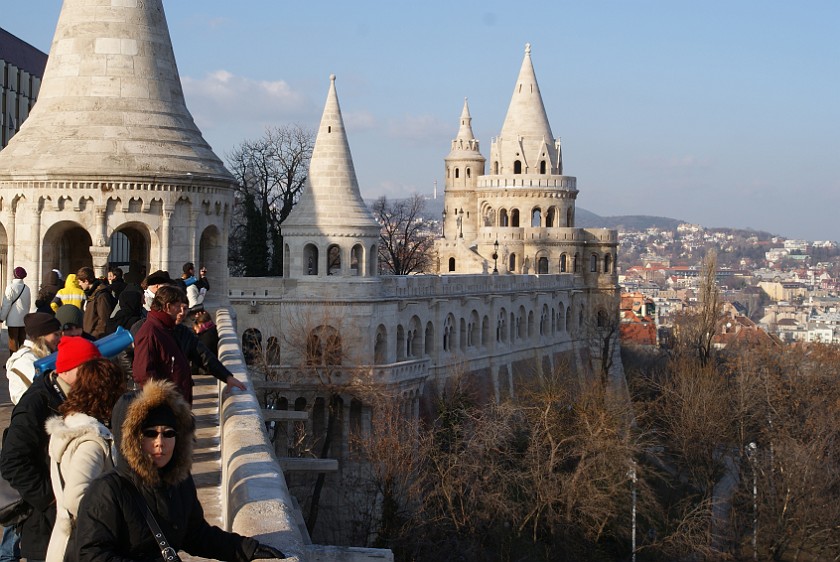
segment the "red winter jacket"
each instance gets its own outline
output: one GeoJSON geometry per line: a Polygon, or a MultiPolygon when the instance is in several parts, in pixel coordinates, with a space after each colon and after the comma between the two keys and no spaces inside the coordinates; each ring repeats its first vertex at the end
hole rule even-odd
{"type": "Polygon", "coordinates": [[[173,334],[175,325],[174,319],[163,311],[150,311],[145,321],[135,337],[134,359],[132,366],[134,380],[142,387],[149,379],[164,379],[172,381],[177,387],[188,403],[192,404],[192,388],[193,384],[189,362],[187,358],[178,346],[173,334]]]}

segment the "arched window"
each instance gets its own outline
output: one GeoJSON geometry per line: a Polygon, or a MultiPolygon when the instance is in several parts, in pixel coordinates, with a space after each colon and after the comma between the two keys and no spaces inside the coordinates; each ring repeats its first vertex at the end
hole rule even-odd
{"type": "Polygon", "coordinates": [[[555,207],[550,207],[546,213],[546,221],[545,226],[550,228],[555,226],[556,211],[555,207]]]}
{"type": "Polygon", "coordinates": [[[489,318],[485,315],[482,320],[481,335],[481,346],[487,346],[489,339],[489,318]]]}
{"type": "Polygon", "coordinates": [[[599,263],[598,255],[594,253],[592,253],[590,257],[590,272],[597,273],[598,271],[598,261],[599,263]]]}
{"type": "Polygon", "coordinates": [[[574,255],[573,262],[573,267],[574,273],[580,273],[581,271],[580,255],[577,251],[574,255]]]}
{"type": "Polygon", "coordinates": [[[545,160],[542,160],[540,163],[540,174],[546,174],[546,164],[545,160]]]}
{"type": "Polygon", "coordinates": [[[448,261],[448,271],[450,272],[454,272],[455,270],[455,259],[454,257],[450,257],[448,261]]]}
{"type": "Polygon", "coordinates": [[[374,364],[383,364],[387,362],[387,331],[383,324],[377,328],[374,350],[374,364]]]}
{"type": "Polygon", "coordinates": [[[313,244],[307,244],[304,248],[304,268],[303,275],[318,275],[318,270],[319,256],[318,247],[313,244]]]}
{"type": "Polygon", "coordinates": [[[326,365],[330,366],[341,365],[343,355],[341,338],[339,333],[334,327],[323,325],[312,330],[309,334],[306,347],[306,365],[326,365]]]}
{"type": "Polygon", "coordinates": [[[560,269],[560,273],[565,273],[567,270],[567,256],[565,253],[560,256],[560,263],[559,265],[560,269]]]}
{"type": "Polygon", "coordinates": [[[599,309],[597,316],[597,328],[603,328],[607,326],[607,314],[605,310],[599,309]]]}
{"type": "Polygon", "coordinates": [[[514,227],[518,227],[520,226],[519,215],[519,210],[517,209],[512,209],[511,212],[511,226],[514,227]]]}
{"type": "Polygon", "coordinates": [[[499,163],[498,161],[494,161],[493,169],[494,171],[493,173],[496,175],[500,174],[499,173],[499,163]]]}
{"type": "Polygon", "coordinates": [[[328,275],[340,275],[341,271],[341,248],[335,244],[328,247],[328,266],[327,271],[328,275]]]}
{"type": "Polygon", "coordinates": [[[249,365],[262,361],[262,334],[257,328],[249,328],[244,331],[241,344],[244,357],[246,364],[249,365]]]}
{"type": "Polygon", "coordinates": [[[432,322],[428,322],[426,326],[425,332],[424,347],[424,352],[427,356],[433,354],[434,340],[434,327],[432,322]]]}
{"type": "Polygon", "coordinates": [[[521,174],[522,172],[522,164],[520,160],[516,160],[514,163],[514,174],[521,174]]]}
{"type": "Polygon", "coordinates": [[[549,267],[548,262],[548,258],[543,256],[538,259],[538,263],[537,274],[548,274],[548,269],[549,267]]]}
{"type": "Polygon", "coordinates": [[[460,176],[459,168],[455,168],[454,173],[455,180],[456,178],[457,180],[460,176]]]}
{"type": "Polygon", "coordinates": [[[611,273],[612,263],[612,258],[610,253],[606,253],[604,257],[604,263],[603,272],[606,273],[611,273]]]}
{"type": "Polygon", "coordinates": [[[359,276],[363,275],[364,270],[363,263],[363,247],[359,244],[352,247],[351,254],[351,260],[350,267],[351,271],[354,275],[359,276]]]}
{"type": "Polygon", "coordinates": [[[541,227],[541,210],[538,206],[532,210],[531,223],[531,227],[536,228],[541,227]]]}
{"type": "Polygon", "coordinates": [[[499,213],[499,226],[504,227],[510,226],[509,225],[509,220],[508,213],[506,209],[501,209],[499,213]]]}
{"type": "Polygon", "coordinates": [[[566,226],[568,227],[572,227],[573,225],[573,213],[572,208],[568,208],[567,210],[566,217],[566,226]]]}
{"type": "Polygon", "coordinates": [[[406,340],[405,333],[404,329],[402,325],[397,325],[396,346],[396,355],[397,361],[405,360],[406,340]]]}
{"type": "Polygon", "coordinates": [[[466,178],[471,178],[471,168],[468,167],[465,169],[466,173],[466,178]]]}
{"type": "Polygon", "coordinates": [[[511,273],[515,273],[516,271],[516,255],[515,253],[511,253],[509,257],[509,265],[508,269],[511,273]]]}
{"type": "Polygon", "coordinates": [[[449,179],[451,175],[451,169],[448,167],[447,166],[446,173],[446,178],[449,179]]]}
{"type": "Polygon", "coordinates": [[[572,322],[572,313],[571,308],[570,306],[566,308],[565,319],[564,329],[568,332],[572,322]]]}

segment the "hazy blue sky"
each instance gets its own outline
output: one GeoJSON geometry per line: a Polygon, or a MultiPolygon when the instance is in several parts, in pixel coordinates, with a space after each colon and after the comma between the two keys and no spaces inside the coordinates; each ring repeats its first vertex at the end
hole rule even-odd
{"type": "MultiPolygon", "coordinates": [[[[554,135],[563,139],[565,173],[578,177],[578,205],[599,214],[656,214],[712,226],[750,227],[807,239],[840,239],[840,2],[622,0],[577,2],[407,1],[166,0],[165,6],[188,105],[208,141],[222,158],[244,139],[259,137],[266,126],[296,122],[315,128],[325,101],[331,72],[337,74],[337,86],[363,197],[398,196],[411,192],[430,193],[435,179],[443,187],[443,160],[456,133],[464,96],[469,98],[475,132],[487,157],[491,138],[500,131],[527,41],[554,135]]],[[[0,27],[48,51],[61,0],[27,0],[1,6],[0,27]]]]}

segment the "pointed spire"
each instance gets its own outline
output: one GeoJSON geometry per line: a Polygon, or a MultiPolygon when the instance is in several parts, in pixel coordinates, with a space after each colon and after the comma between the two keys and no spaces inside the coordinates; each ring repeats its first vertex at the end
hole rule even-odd
{"type": "Polygon", "coordinates": [[[325,232],[334,232],[344,227],[372,227],[378,233],[379,227],[361,196],[335,86],[336,75],[331,75],[328,95],[313,150],[307,182],[300,200],[284,223],[282,227],[313,227],[325,232]]]}
{"type": "Polygon", "coordinates": [[[526,44],[525,53],[516,84],[500,136],[507,139],[514,139],[518,137],[525,137],[529,140],[542,141],[553,145],[553,138],[534,70],[531,58],[531,44],[526,44]]]}
{"type": "Polygon", "coordinates": [[[475,139],[475,137],[471,127],[471,117],[468,104],[468,100],[465,96],[464,101],[464,105],[460,120],[460,128],[457,137],[459,139],[467,141],[475,139]]]}
{"type": "Polygon", "coordinates": [[[106,0],[64,0],[37,103],[28,119],[0,157],[0,175],[17,179],[34,178],[156,178],[209,179],[232,183],[233,179],[203,138],[186,106],[161,0],[134,2],[106,0]]]}

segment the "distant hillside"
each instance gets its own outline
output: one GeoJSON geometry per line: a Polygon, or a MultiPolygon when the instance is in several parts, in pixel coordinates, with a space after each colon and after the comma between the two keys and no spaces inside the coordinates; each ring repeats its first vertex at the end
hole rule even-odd
{"type": "Polygon", "coordinates": [[[654,227],[665,230],[675,230],[679,224],[686,222],[686,221],[664,217],[640,215],[628,215],[622,216],[602,217],[584,209],[577,207],[575,215],[575,225],[579,227],[599,228],[610,228],[628,231],[642,231],[654,227]]]}

